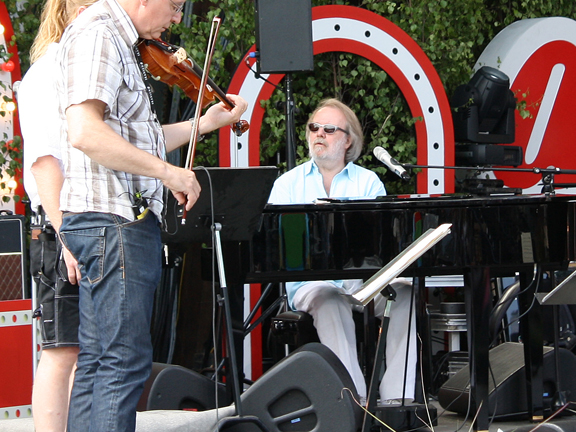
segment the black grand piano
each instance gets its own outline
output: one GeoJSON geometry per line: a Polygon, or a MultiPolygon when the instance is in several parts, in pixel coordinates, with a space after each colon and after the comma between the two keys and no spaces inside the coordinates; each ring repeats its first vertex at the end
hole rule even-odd
{"type": "MultiPolygon", "coordinates": [[[[265,207],[257,232],[240,259],[244,282],[269,282],[329,279],[368,278],[403,250],[422,233],[443,223],[452,223],[451,233],[406,271],[406,275],[417,277],[417,296],[422,295],[423,276],[464,274],[470,360],[472,413],[480,407],[475,426],[475,430],[488,430],[488,400],[488,323],[492,302],[490,288],[490,278],[518,274],[523,292],[519,306],[530,314],[521,322],[524,346],[529,394],[530,417],[535,420],[543,417],[542,382],[542,351],[541,312],[538,307],[530,308],[536,284],[530,284],[536,273],[567,268],[568,262],[574,259],[575,241],[574,237],[576,197],[550,194],[528,196],[517,195],[485,196],[460,195],[426,196],[391,196],[373,200],[328,200],[319,204],[297,205],[269,205],[265,207]]],[[[426,307],[422,300],[418,308],[426,307]]]]}

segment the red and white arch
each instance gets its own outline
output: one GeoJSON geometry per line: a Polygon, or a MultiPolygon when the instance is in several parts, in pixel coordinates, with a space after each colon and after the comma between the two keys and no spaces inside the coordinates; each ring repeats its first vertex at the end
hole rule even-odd
{"type": "MultiPolygon", "coordinates": [[[[312,8],[313,54],[328,52],[347,52],[367,58],[387,72],[400,88],[414,117],[423,119],[415,124],[417,143],[417,160],[419,165],[454,165],[454,141],[451,111],[442,83],[431,62],[416,42],[398,27],[383,17],[363,9],[347,6],[320,6],[312,8]]],[[[242,118],[251,124],[249,131],[237,139],[229,128],[221,129],[219,137],[220,166],[258,166],[260,159],[260,131],[264,114],[260,101],[269,99],[284,74],[262,74],[269,83],[257,78],[248,65],[254,67],[255,60],[249,54],[256,52],[254,45],[244,57],[232,79],[228,92],[238,94],[247,100],[249,107],[242,118]]],[[[454,192],[454,174],[450,170],[428,169],[419,174],[417,181],[418,192],[434,194],[454,192]]],[[[254,331],[245,341],[245,375],[254,379],[261,374],[258,348],[261,344],[259,331],[254,331]]],[[[245,304],[245,317],[260,295],[260,287],[252,285],[247,292],[245,304]]]]}
{"type": "MultiPolygon", "coordinates": [[[[347,6],[319,6],[312,9],[313,48],[314,54],[337,51],[352,53],[369,59],[386,71],[400,88],[414,117],[423,119],[416,122],[417,150],[418,165],[453,165],[454,155],[454,142],[451,111],[442,83],[431,62],[414,40],[398,27],[383,17],[364,9],[347,6]]],[[[228,128],[220,131],[220,166],[259,166],[260,130],[264,113],[260,101],[268,99],[274,90],[273,84],[278,84],[283,78],[282,74],[261,75],[272,84],[257,78],[247,65],[254,66],[255,60],[249,56],[257,49],[254,45],[245,56],[232,79],[228,92],[241,95],[248,101],[249,107],[243,118],[251,124],[250,130],[236,143],[235,138],[228,128]]],[[[449,170],[429,169],[418,175],[417,187],[419,193],[437,193],[454,192],[454,174],[449,170]]]]}

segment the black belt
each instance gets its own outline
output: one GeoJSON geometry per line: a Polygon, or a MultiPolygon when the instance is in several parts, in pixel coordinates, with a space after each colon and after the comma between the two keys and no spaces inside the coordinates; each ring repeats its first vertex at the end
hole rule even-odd
{"type": "Polygon", "coordinates": [[[31,228],[31,240],[50,241],[56,241],[56,233],[54,229],[50,226],[46,227],[38,228],[31,228]]]}

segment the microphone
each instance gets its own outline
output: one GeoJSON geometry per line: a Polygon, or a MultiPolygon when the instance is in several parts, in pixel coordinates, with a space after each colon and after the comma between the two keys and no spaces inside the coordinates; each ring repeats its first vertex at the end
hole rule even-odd
{"type": "Polygon", "coordinates": [[[383,163],[393,172],[401,178],[406,181],[410,180],[410,176],[402,165],[387,152],[384,148],[380,146],[376,146],[373,151],[373,153],[377,159],[383,163]]]}

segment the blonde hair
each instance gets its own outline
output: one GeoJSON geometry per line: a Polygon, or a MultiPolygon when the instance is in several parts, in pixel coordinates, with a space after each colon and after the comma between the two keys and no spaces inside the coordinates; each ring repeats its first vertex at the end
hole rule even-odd
{"type": "Polygon", "coordinates": [[[41,16],[41,22],[38,33],[32,45],[30,52],[30,59],[32,64],[43,56],[51,43],[59,42],[62,35],[65,29],[76,17],[79,8],[83,6],[90,6],[98,0],[47,0],[44,6],[41,16]]]}
{"type": "MultiPolygon", "coordinates": [[[[362,127],[355,113],[346,105],[335,98],[323,99],[318,106],[310,116],[307,123],[310,123],[317,113],[323,108],[328,107],[336,109],[342,113],[346,119],[346,124],[345,128],[349,131],[351,140],[351,146],[347,149],[345,157],[345,163],[357,160],[362,151],[364,143],[362,127]]],[[[307,126],[306,129],[306,138],[308,142],[310,132],[307,126]]]]}

